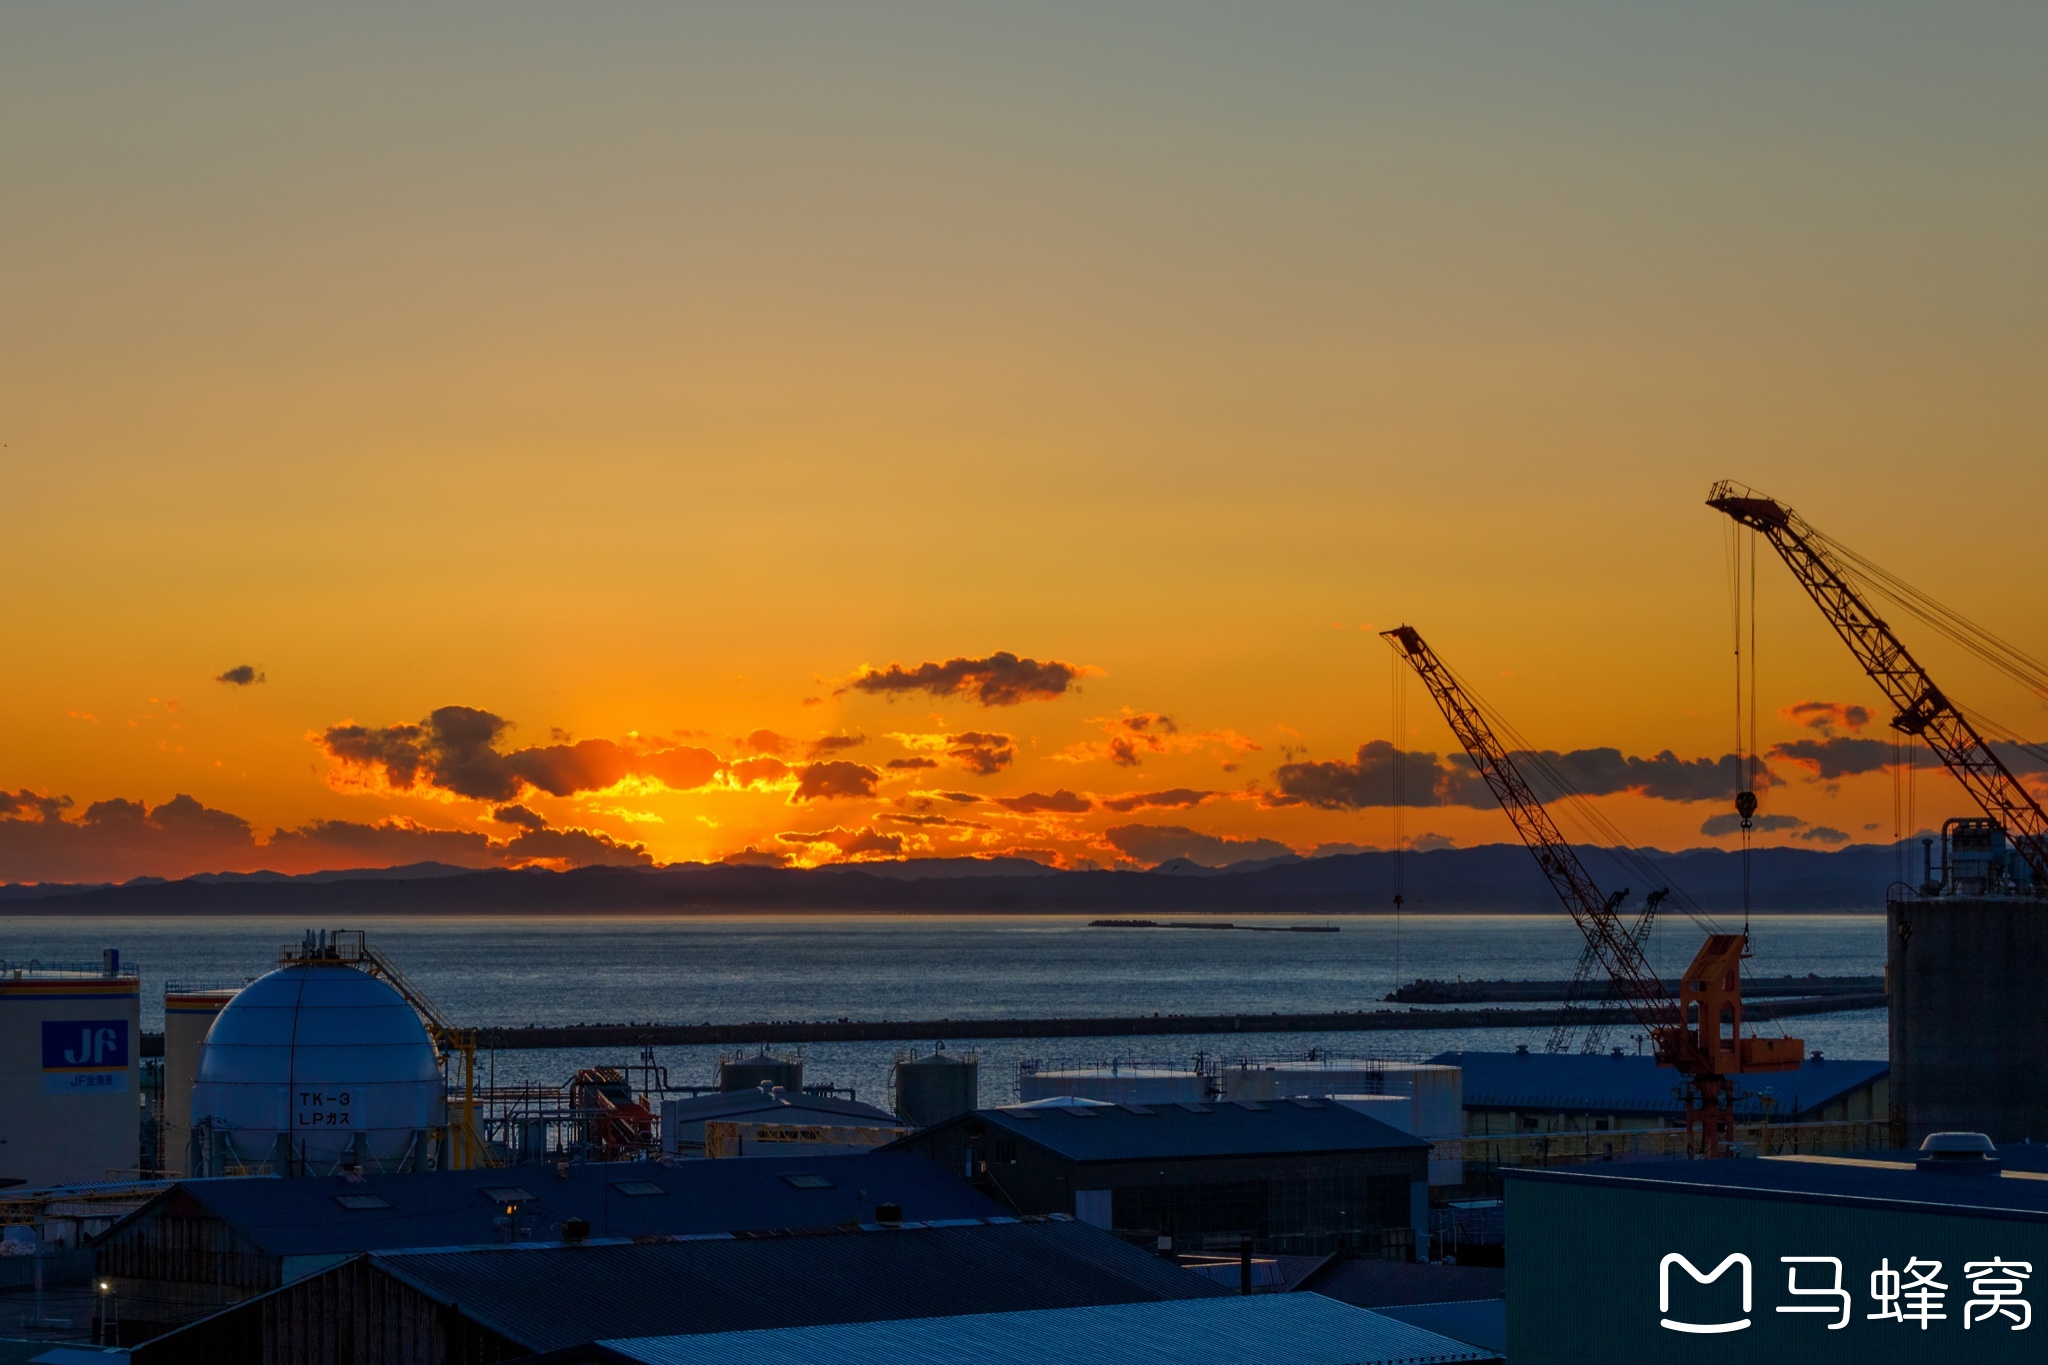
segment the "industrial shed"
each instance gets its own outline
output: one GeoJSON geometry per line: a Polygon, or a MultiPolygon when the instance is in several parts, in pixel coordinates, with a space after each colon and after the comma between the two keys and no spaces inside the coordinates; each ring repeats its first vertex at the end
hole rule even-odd
{"type": "Polygon", "coordinates": [[[914,1156],[872,1154],[716,1162],[585,1164],[337,1177],[195,1179],[179,1182],[111,1227],[93,1243],[97,1274],[112,1286],[126,1341],[139,1341],[369,1251],[521,1241],[559,1242],[564,1219],[581,1218],[594,1237],[735,1232],[758,1229],[825,1226],[871,1219],[878,1204],[894,1204],[911,1220],[978,1218],[1005,1211],[968,1185],[914,1156]]]}
{"type": "MultiPolygon", "coordinates": [[[[1468,1136],[1504,1136],[1654,1129],[1683,1124],[1682,1083],[1677,1073],[1644,1055],[1547,1054],[1525,1051],[1503,1053],[1455,1051],[1438,1054],[1432,1062],[1462,1067],[1465,1131],[1468,1136]]],[[[1748,1078],[1736,1107],[1741,1122],[1800,1122],[1888,1121],[1890,1103],[1888,1062],[1809,1057],[1797,1071],[1748,1078]]]]}
{"type": "Polygon", "coordinates": [[[224,1360],[264,1365],[488,1365],[610,1338],[681,1335],[906,1318],[1219,1297],[1229,1292],[1072,1219],[1001,1218],[762,1234],[730,1234],[381,1253],[358,1257],[135,1348],[137,1365],[211,1365],[224,1360]]]}
{"type": "Polygon", "coordinates": [[[1928,1365],[1929,1361],[2013,1362],[2040,1360],[2042,1323],[2032,1321],[2048,1269],[2048,1180],[2032,1173],[1957,1174],[1958,1162],[1922,1170],[1909,1163],[1822,1157],[1623,1163],[1506,1173],[1508,1342],[1515,1365],[1638,1365],[1644,1361],[1798,1360],[1804,1365],[1928,1365]],[[1922,1325],[1902,1292],[1922,1274],[1942,1287],[1927,1294],[1934,1315],[1922,1325]],[[2006,1310],[1987,1312],[1985,1299],[2001,1297],[1994,1280],[2006,1280],[2006,1310]]]}
{"type": "Polygon", "coordinates": [[[705,1123],[716,1121],[801,1124],[825,1128],[890,1128],[898,1125],[898,1117],[871,1104],[831,1096],[756,1087],[661,1101],[662,1148],[665,1155],[685,1157],[702,1156],[705,1148],[705,1123]]]}
{"type": "Polygon", "coordinates": [[[1380,1315],[1310,1294],[1003,1313],[696,1336],[614,1340],[542,1358],[536,1365],[719,1365],[742,1360],[754,1365],[953,1365],[964,1360],[993,1365],[1091,1365],[1107,1359],[1139,1365],[1428,1365],[1498,1360],[1498,1354],[1380,1315]]]}
{"type": "Polygon", "coordinates": [[[1179,1251],[1235,1250],[1246,1236],[1261,1253],[1324,1254],[1342,1249],[1410,1260],[1427,1220],[1428,1143],[1328,1099],[1301,1098],[1266,1102],[1029,1106],[978,1110],[933,1126],[882,1150],[920,1152],[1022,1213],[1066,1213],[1149,1247],[1165,1236],[1179,1251]]]}

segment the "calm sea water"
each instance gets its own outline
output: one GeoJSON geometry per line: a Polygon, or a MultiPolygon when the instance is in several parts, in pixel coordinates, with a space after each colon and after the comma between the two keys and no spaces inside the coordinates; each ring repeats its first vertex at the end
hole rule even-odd
{"type": "MultiPolygon", "coordinates": [[[[831,915],[484,921],[475,918],[374,920],[349,925],[366,931],[449,1016],[471,1025],[1099,1015],[1341,1010],[1371,1007],[1399,982],[1420,978],[1564,978],[1576,964],[1582,940],[1568,919],[1525,915],[1373,917],[1318,921],[1240,917],[1238,923],[1338,922],[1336,935],[1088,928],[1086,916],[963,917],[831,915]]],[[[234,984],[274,967],[278,945],[302,937],[302,923],[258,919],[0,916],[0,961],[97,961],[102,947],[117,947],[144,975],[144,1027],[160,1028],[163,985],[234,984]]],[[[1295,1054],[1313,1046],[1348,1055],[1426,1056],[1441,1050],[1541,1047],[1548,1029],[979,1041],[985,1102],[1011,1099],[1018,1062],[1185,1064],[1197,1051],[1226,1057],[1295,1054]]],[[[1876,974],[1884,968],[1884,919],[1877,915],[1768,915],[1753,925],[1754,974],[1876,974]]],[[[907,1043],[808,1044],[805,1079],[856,1088],[862,1098],[884,1101],[889,1061],[907,1043]]],[[[1789,1020],[1788,1029],[1835,1056],[1884,1057],[1883,1010],[1789,1020]]],[[[629,1048],[617,1054],[499,1053],[493,1063],[497,1080],[562,1080],[575,1066],[639,1061],[629,1048]]],[[[1681,969],[1699,944],[1700,929],[1683,919],[1658,926],[1648,953],[1667,978],[1681,969]]],[[[709,1084],[719,1049],[674,1047],[658,1051],[673,1084],[709,1084]]],[[[1611,1040],[1633,1048],[1631,1031],[1615,1029],[1611,1040]]]]}

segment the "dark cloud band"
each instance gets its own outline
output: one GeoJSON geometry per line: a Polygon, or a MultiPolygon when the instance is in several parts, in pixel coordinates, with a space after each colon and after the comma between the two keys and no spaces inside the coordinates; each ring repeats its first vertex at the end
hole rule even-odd
{"type": "Polygon", "coordinates": [[[958,657],[942,662],[925,662],[909,668],[895,662],[881,670],[866,669],[846,681],[837,691],[894,697],[918,692],[935,697],[967,696],[984,706],[1008,706],[1031,700],[1052,700],[1068,692],[1078,679],[1094,670],[1057,660],[1039,661],[1000,651],[984,657],[958,657]]]}
{"type": "MultiPolygon", "coordinates": [[[[1399,751],[1386,741],[1376,740],[1360,746],[1354,761],[1295,762],[1281,765],[1274,775],[1279,795],[1268,804],[1304,804],[1331,810],[1393,806],[1398,777],[1401,805],[1485,808],[1495,804],[1489,788],[1464,758],[1419,751],[1399,751]]],[[[1667,750],[1650,757],[1627,756],[1612,747],[1568,751],[1518,752],[1512,756],[1525,774],[1540,782],[1553,773],[1581,795],[1594,796],[1628,793],[1680,803],[1727,799],[1746,785],[1743,762],[1735,755],[1684,760],[1667,750]]],[[[1758,776],[1767,786],[1771,779],[1767,769],[1758,776]]]]}

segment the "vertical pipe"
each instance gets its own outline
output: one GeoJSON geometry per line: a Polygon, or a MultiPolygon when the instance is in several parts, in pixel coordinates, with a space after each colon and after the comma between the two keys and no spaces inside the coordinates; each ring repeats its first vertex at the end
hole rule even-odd
{"type": "Polygon", "coordinates": [[[463,1145],[465,1156],[465,1169],[471,1169],[481,1164],[480,1155],[475,1149],[476,1144],[475,1121],[475,1050],[473,1041],[465,1040],[463,1055],[464,1067],[464,1128],[463,1145]]]}

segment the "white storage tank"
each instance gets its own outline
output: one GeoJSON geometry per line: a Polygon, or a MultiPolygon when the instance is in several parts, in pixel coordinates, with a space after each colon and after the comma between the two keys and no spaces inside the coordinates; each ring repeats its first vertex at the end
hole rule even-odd
{"type": "Polygon", "coordinates": [[[23,1180],[31,1187],[135,1178],[140,1162],[141,1117],[139,1075],[140,975],[120,966],[118,950],[108,950],[99,969],[16,966],[0,967],[0,1177],[23,1180]]]}
{"type": "Polygon", "coordinates": [[[422,1169],[434,1164],[434,1132],[447,1124],[445,1087],[435,1052],[420,1017],[395,988],[361,970],[332,961],[313,961],[283,966],[246,986],[221,1010],[205,1037],[190,1101],[198,1151],[194,1173],[216,1175],[263,1168],[279,1174],[327,1174],[352,1164],[383,1171],[422,1169]]]}
{"type": "MultiPolygon", "coordinates": [[[[1375,1059],[1324,1058],[1273,1062],[1238,1062],[1225,1067],[1220,1076],[1224,1099],[1266,1101],[1294,1097],[1406,1096],[1409,1116],[1403,1130],[1433,1141],[1463,1137],[1464,1130],[1462,1068],[1449,1065],[1375,1059]]],[[[1462,1162],[1432,1161],[1429,1181],[1435,1186],[1462,1182],[1462,1162]]]]}
{"type": "Polygon", "coordinates": [[[1025,1103],[1058,1097],[1075,1097],[1115,1104],[1150,1104],[1199,1103],[1214,1098],[1209,1077],[1198,1071],[1115,1064],[1099,1067],[1019,1071],[1019,1100],[1025,1103]]]}
{"type": "MultiPolygon", "coordinates": [[[[1443,1117],[1425,1117],[1425,1096],[1396,1093],[1352,1096],[1340,1095],[1329,1097],[1335,1103],[1377,1119],[1404,1132],[1433,1141],[1455,1139],[1463,1136],[1454,1126],[1445,1129],[1443,1117]],[[1431,1124],[1436,1125],[1435,1131],[1424,1131],[1431,1124]]],[[[1428,1165],[1428,1183],[1432,1186],[1460,1186],[1464,1180],[1463,1161],[1458,1159],[1438,1159],[1433,1156],[1428,1165]]]]}
{"type": "Polygon", "coordinates": [[[1338,1095],[1408,1094],[1421,1096],[1420,1120],[1433,1126],[1442,1123],[1451,1134],[1462,1130],[1462,1069],[1452,1065],[1376,1059],[1323,1058],[1308,1060],[1234,1062],[1223,1067],[1220,1078],[1224,1099],[1264,1101],[1294,1097],[1328,1097],[1338,1095]]]}
{"type": "Polygon", "coordinates": [[[238,991],[238,987],[191,986],[172,983],[165,986],[164,1083],[162,1150],[166,1168],[175,1172],[190,1173],[191,1097],[205,1037],[218,1014],[238,991]]]}

